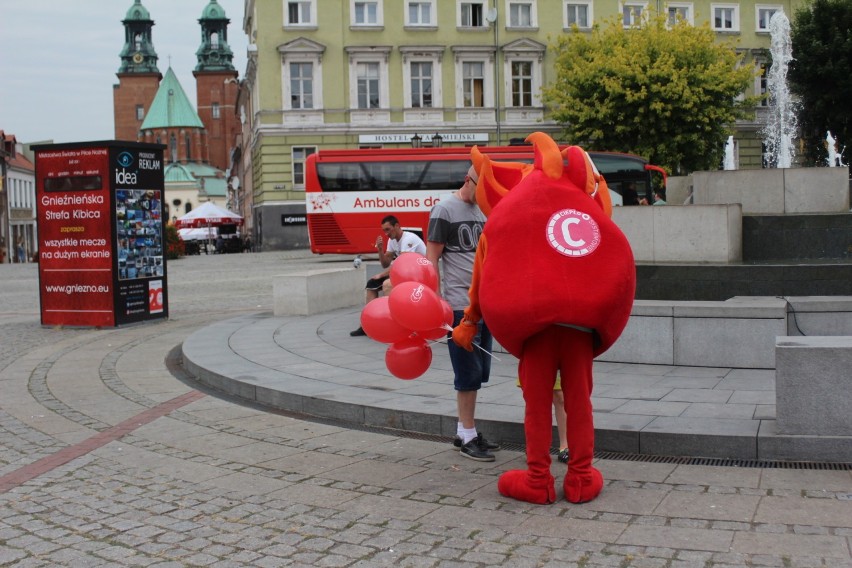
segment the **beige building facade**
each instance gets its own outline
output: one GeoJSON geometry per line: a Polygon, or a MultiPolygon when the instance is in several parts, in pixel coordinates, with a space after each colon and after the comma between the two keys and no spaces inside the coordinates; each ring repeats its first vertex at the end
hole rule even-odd
{"type": "MultiPolygon", "coordinates": [[[[720,39],[734,39],[749,65],[764,66],[769,46],[768,18],[781,9],[791,18],[799,1],[768,3],[702,0],[691,2],[592,0],[246,0],[243,27],[249,38],[249,60],[237,111],[243,118],[238,150],[248,171],[242,174],[241,203],[251,203],[255,244],[262,250],[308,247],[306,227],[283,222],[305,212],[304,162],[311,153],[328,148],[409,147],[413,145],[505,145],[522,139],[534,130],[544,130],[559,138],[560,127],[550,119],[540,96],[541,88],[556,78],[551,40],[578,25],[581,32],[616,17],[628,28],[655,10],[700,25],[708,23],[720,39]]],[[[762,167],[760,131],[763,110],[759,109],[754,121],[735,125],[738,167],[762,167]]],[[[753,92],[765,91],[763,79],[756,74],[753,92]]]]}

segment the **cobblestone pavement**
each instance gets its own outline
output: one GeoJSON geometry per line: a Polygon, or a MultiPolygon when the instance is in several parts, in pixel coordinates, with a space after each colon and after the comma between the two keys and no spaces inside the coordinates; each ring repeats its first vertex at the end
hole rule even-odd
{"type": "Polygon", "coordinates": [[[34,265],[0,265],[0,566],[263,566],[393,566],[397,567],[528,566],[637,567],[852,567],[852,472],[844,469],[762,469],[608,460],[597,461],[607,482],[601,497],[585,505],[531,506],[500,497],[495,482],[502,470],[523,464],[522,453],[504,450],[491,465],[463,460],[446,441],[351,429],[240,405],[194,389],[176,361],[180,341],[199,328],[238,314],[271,311],[273,275],[303,264],[344,262],[344,258],[314,258],[301,253],[266,253],[187,258],[169,264],[170,320],[156,323],[108,330],[50,329],[39,325],[37,273],[34,265]]]}

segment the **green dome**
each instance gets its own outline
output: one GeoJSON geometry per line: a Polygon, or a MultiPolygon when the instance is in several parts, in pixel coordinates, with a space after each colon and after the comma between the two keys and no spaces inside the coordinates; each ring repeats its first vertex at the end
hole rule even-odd
{"type": "Polygon", "coordinates": [[[125,20],[135,21],[147,21],[151,19],[149,11],[141,4],[141,0],[134,0],[134,4],[129,8],[126,14],[125,20]]]}
{"type": "Polygon", "coordinates": [[[217,0],[210,0],[210,2],[204,9],[201,16],[201,19],[223,19],[226,17],[224,9],[218,4],[217,0]]]}

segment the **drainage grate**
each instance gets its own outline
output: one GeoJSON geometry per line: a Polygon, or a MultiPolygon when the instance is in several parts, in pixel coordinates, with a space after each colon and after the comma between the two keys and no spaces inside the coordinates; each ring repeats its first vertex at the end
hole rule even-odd
{"type": "Polygon", "coordinates": [[[626,461],[636,461],[646,463],[659,463],[683,465],[717,466],[726,467],[784,469],[837,471],[852,471],[852,463],[838,463],[816,462],[771,460],[752,460],[721,458],[712,458],[665,456],[634,454],[625,454],[614,452],[596,452],[595,457],[599,459],[606,459],[626,461]]]}
{"type": "MultiPolygon", "coordinates": [[[[242,399],[215,389],[201,383],[183,367],[181,349],[179,344],[170,351],[165,360],[168,370],[174,377],[195,389],[217,398],[248,407],[292,418],[359,431],[448,444],[452,442],[452,438],[438,435],[400,430],[387,427],[365,425],[338,419],[282,410],[242,399]]],[[[599,451],[595,453],[595,458],[600,459],[669,464],[751,468],[839,471],[852,471],[852,463],[838,463],[768,460],[753,460],[670,456],[620,453],[599,451]]],[[[526,445],[517,443],[505,443],[501,441],[502,449],[524,453],[526,445]]],[[[559,450],[553,449],[550,454],[556,455],[559,450]]]]}

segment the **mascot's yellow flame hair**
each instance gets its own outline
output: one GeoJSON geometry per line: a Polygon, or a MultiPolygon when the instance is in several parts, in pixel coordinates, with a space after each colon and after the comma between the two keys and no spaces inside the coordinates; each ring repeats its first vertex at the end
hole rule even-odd
{"type": "Polygon", "coordinates": [[[475,146],[471,149],[471,160],[479,178],[476,190],[476,198],[478,206],[486,216],[514,186],[535,169],[542,170],[550,179],[559,179],[564,177],[595,200],[604,212],[611,217],[612,206],[606,182],[596,168],[587,153],[579,146],[571,146],[560,151],[555,141],[544,132],[533,132],[525,139],[534,145],[534,164],[514,162],[496,162],[492,160],[475,146]]]}

